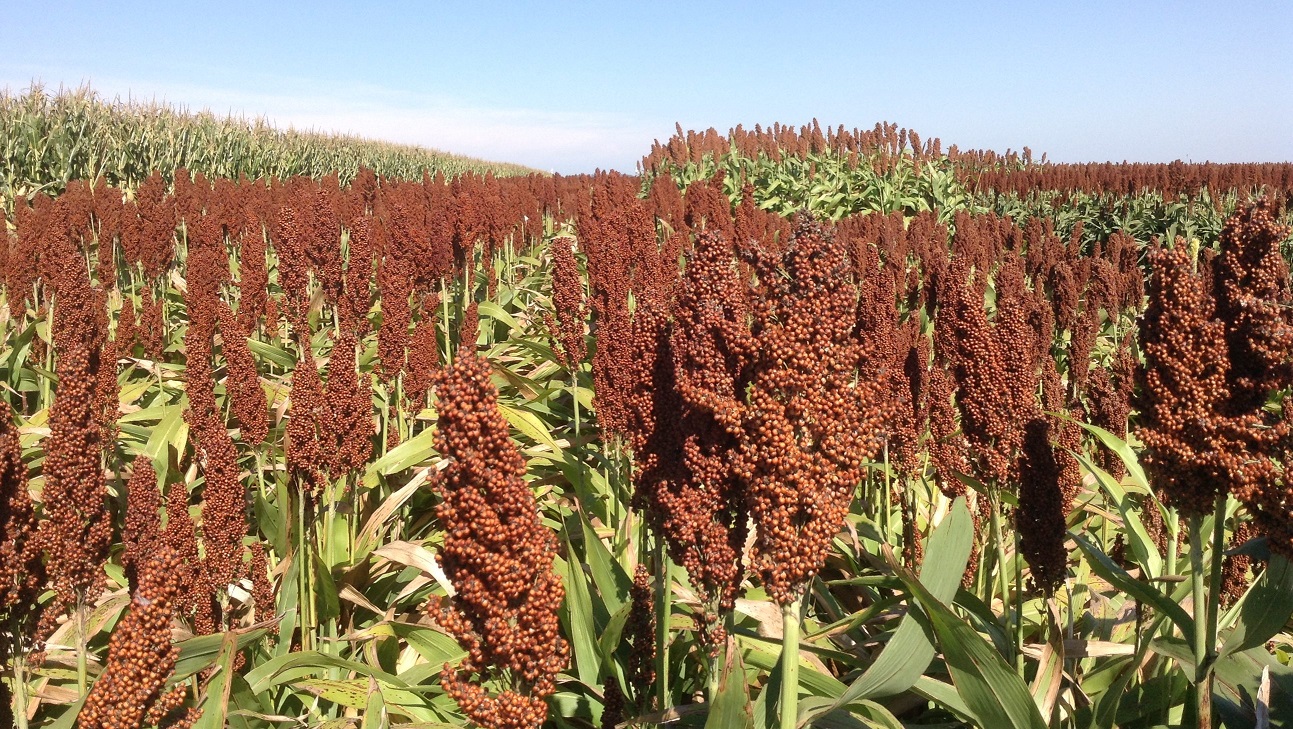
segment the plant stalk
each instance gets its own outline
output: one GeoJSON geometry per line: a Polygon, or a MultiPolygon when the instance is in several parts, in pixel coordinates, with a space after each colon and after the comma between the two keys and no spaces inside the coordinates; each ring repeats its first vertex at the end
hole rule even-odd
{"type": "Polygon", "coordinates": [[[1213,669],[1217,656],[1217,636],[1220,613],[1220,586],[1225,545],[1225,526],[1228,495],[1224,492],[1217,496],[1214,512],[1211,561],[1209,575],[1207,610],[1204,635],[1205,646],[1204,663],[1205,674],[1200,686],[1200,715],[1211,721],[1211,703],[1215,673],[1213,669]],[[1205,698],[1207,713],[1204,713],[1205,698]]]}
{"type": "Polygon", "coordinates": [[[13,712],[16,729],[28,729],[29,724],[27,713],[28,698],[27,685],[26,656],[19,648],[14,663],[14,686],[13,697],[14,705],[13,712]]]}
{"type": "Polygon", "coordinates": [[[782,606],[783,628],[782,653],[781,657],[782,669],[782,678],[780,700],[780,729],[796,729],[798,709],[797,711],[799,675],[799,654],[801,611],[803,599],[802,594],[790,603],[782,606]]]}
{"type": "Polygon", "coordinates": [[[81,696],[86,696],[88,684],[88,638],[86,634],[87,624],[86,608],[83,595],[78,591],[76,603],[77,623],[77,679],[78,691],[81,696]]]}
{"type": "MultiPolygon", "coordinates": [[[[1016,670],[1021,679],[1026,678],[1025,657],[1022,650],[1024,643],[1024,629],[1023,618],[1024,596],[1021,561],[1017,557],[1014,561],[1015,609],[1013,628],[1016,670]]],[[[1014,549],[1017,556],[1020,552],[1020,542],[1021,538],[1017,529],[1014,532],[1014,549]]]]}
{"type": "Polygon", "coordinates": [[[1196,726],[1202,729],[1211,729],[1211,694],[1207,679],[1208,674],[1207,659],[1207,631],[1204,624],[1207,620],[1206,594],[1202,541],[1202,516],[1197,515],[1189,517],[1189,555],[1191,567],[1191,580],[1194,620],[1194,633],[1193,637],[1195,681],[1193,686],[1196,726]]]}
{"type": "Polygon", "coordinates": [[[660,711],[664,711],[671,705],[669,679],[669,649],[671,602],[671,578],[668,558],[663,539],[657,535],[656,554],[657,578],[657,604],[656,608],[657,620],[657,692],[660,711]]]}
{"type": "MultiPolygon", "coordinates": [[[[1001,503],[995,488],[991,488],[990,523],[991,535],[996,549],[997,569],[997,581],[1002,603],[1002,615],[1007,634],[1014,635],[1011,630],[1010,577],[1007,573],[1007,557],[1003,535],[1001,515],[1001,503]]],[[[992,601],[989,601],[989,609],[992,601]]],[[[1013,646],[1017,650],[1019,646],[1013,646]]]]}

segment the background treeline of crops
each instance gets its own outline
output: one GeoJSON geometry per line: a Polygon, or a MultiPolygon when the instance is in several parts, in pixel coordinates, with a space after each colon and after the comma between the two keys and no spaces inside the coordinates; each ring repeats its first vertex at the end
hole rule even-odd
{"type": "Polygon", "coordinates": [[[219,116],[210,112],[195,113],[158,102],[109,100],[86,88],[49,93],[37,85],[22,93],[0,92],[0,197],[10,209],[13,197],[43,191],[57,195],[71,180],[104,180],[107,184],[133,190],[156,169],[168,179],[175,170],[183,168],[206,177],[284,178],[301,175],[316,178],[336,173],[344,184],[352,180],[363,166],[380,176],[401,179],[420,179],[424,174],[454,176],[469,171],[511,175],[534,172],[519,165],[491,162],[416,146],[389,143],[351,135],[277,129],[264,120],[219,116]]]}
{"type": "Polygon", "coordinates": [[[1293,203],[1293,162],[1251,163],[1055,163],[1025,151],[962,150],[892,124],[878,124],[872,129],[822,128],[816,121],[801,127],[785,125],[734,127],[726,136],[711,128],[702,132],[681,130],[664,142],[656,141],[639,165],[645,180],[668,173],[684,191],[692,182],[722,173],[724,190],[734,204],[747,194],[759,208],[787,215],[802,208],[833,221],[868,211],[913,213],[938,209],[942,222],[950,223],[953,211],[964,209],[1008,215],[1019,225],[1034,217],[1045,219],[1066,235],[1074,231],[1088,248],[1120,231],[1146,243],[1155,237],[1217,240],[1224,219],[1246,201],[1262,196],[1286,209],[1293,203]]]}

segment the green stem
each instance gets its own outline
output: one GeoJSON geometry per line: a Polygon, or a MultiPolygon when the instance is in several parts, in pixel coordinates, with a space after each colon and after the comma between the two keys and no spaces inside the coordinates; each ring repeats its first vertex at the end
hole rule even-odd
{"type": "Polygon", "coordinates": [[[88,684],[88,639],[86,635],[87,621],[86,608],[83,595],[78,593],[76,602],[77,624],[77,680],[79,695],[86,696],[88,684]]]}
{"type": "Polygon", "coordinates": [[[708,703],[712,706],[717,697],[720,687],[720,674],[724,664],[727,659],[726,652],[730,646],[724,645],[721,649],[714,654],[710,661],[706,684],[706,695],[708,703]]]}
{"type": "Polygon", "coordinates": [[[1207,577],[1204,572],[1202,540],[1202,516],[1194,515],[1189,518],[1189,554],[1191,569],[1191,580],[1194,617],[1193,646],[1194,650],[1195,678],[1193,688],[1196,726],[1202,729],[1211,729],[1211,697],[1207,685],[1207,646],[1205,584],[1207,577]]]}
{"type": "Polygon", "coordinates": [[[1225,526],[1228,495],[1224,492],[1217,496],[1214,512],[1213,538],[1210,570],[1205,635],[1205,657],[1204,666],[1206,674],[1200,688],[1201,700],[1201,710],[1206,702],[1207,720],[1211,722],[1211,702],[1215,674],[1213,670],[1217,655],[1217,636],[1220,611],[1220,590],[1225,542],[1225,526]]]}
{"type": "Polygon", "coordinates": [[[26,655],[18,648],[14,664],[14,685],[13,698],[14,704],[13,713],[17,729],[28,729],[29,724],[27,713],[28,697],[27,688],[26,655]]]}
{"type": "MultiPolygon", "coordinates": [[[[1165,521],[1168,538],[1166,548],[1166,574],[1174,576],[1178,574],[1179,566],[1179,558],[1178,554],[1180,527],[1178,514],[1173,509],[1165,521]]],[[[1158,508],[1155,504],[1149,508],[1158,508]]]]}
{"type": "Polygon", "coordinates": [[[1002,602],[1003,620],[1008,633],[1011,623],[1010,588],[1010,579],[1007,573],[1007,558],[1003,536],[1003,531],[1000,511],[1001,505],[995,487],[989,489],[990,497],[990,529],[996,552],[997,568],[997,582],[1002,602]]]}
{"type": "MultiPolygon", "coordinates": [[[[1026,678],[1025,663],[1025,657],[1022,649],[1024,644],[1024,625],[1023,621],[1024,593],[1022,586],[1022,567],[1021,560],[1017,558],[1013,561],[1014,568],[1015,600],[1014,632],[1015,664],[1018,675],[1022,678],[1026,678]]],[[[1020,536],[1017,528],[1014,532],[1014,550],[1016,556],[1020,553],[1020,536]]]]}
{"type": "Polygon", "coordinates": [[[450,304],[450,299],[446,279],[442,277],[441,282],[441,305],[444,323],[445,337],[444,358],[446,366],[452,363],[452,353],[451,349],[452,335],[450,304]]]}
{"type": "Polygon", "coordinates": [[[669,644],[670,630],[669,623],[671,611],[671,579],[668,556],[662,539],[657,536],[656,555],[657,579],[657,634],[656,638],[658,663],[657,672],[658,709],[662,711],[671,706],[669,680],[669,644]]]}
{"type": "Polygon", "coordinates": [[[577,363],[571,372],[571,392],[573,404],[573,422],[575,438],[578,442],[580,435],[581,423],[580,406],[578,396],[578,365],[577,363]]]}
{"type": "Polygon", "coordinates": [[[782,605],[783,633],[781,663],[782,667],[782,677],[780,703],[780,729],[795,729],[797,724],[797,714],[799,671],[799,652],[801,612],[803,598],[800,594],[790,604],[782,605]]]}
{"type": "Polygon", "coordinates": [[[305,491],[306,485],[302,483],[298,497],[297,552],[299,561],[298,580],[300,588],[299,610],[301,615],[300,625],[301,635],[301,647],[303,651],[313,650],[314,631],[311,605],[312,601],[311,582],[310,578],[313,570],[313,564],[310,554],[306,520],[306,508],[305,503],[308,497],[305,491]]]}
{"type": "Polygon", "coordinates": [[[878,525],[880,532],[886,543],[889,543],[889,512],[892,490],[888,448],[886,442],[883,446],[883,454],[884,476],[883,492],[877,505],[878,513],[878,525]]]}

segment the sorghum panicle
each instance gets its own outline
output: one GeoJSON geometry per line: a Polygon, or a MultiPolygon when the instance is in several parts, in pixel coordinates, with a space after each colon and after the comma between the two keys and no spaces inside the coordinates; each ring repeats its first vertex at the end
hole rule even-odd
{"type": "Polygon", "coordinates": [[[855,288],[842,248],[816,224],[804,219],[784,254],[775,258],[760,256],[755,262],[759,282],[752,313],[754,346],[740,463],[756,531],[752,558],[770,597],[779,604],[788,604],[800,595],[823,564],[831,540],[842,525],[866,460],[874,454],[882,424],[879,384],[855,379],[858,356],[852,335],[855,288]]]}
{"type": "Polygon", "coordinates": [[[1153,484],[1185,515],[1198,515],[1211,512],[1216,495],[1229,486],[1224,463],[1237,455],[1225,451],[1219,434],[1228,392],[1227,382],[1228,368],[1224,325],[1215,318],[1215,307],[1189,257],[1182,239],[1173,248],[1157,248],[1149,254],[1152,269],[1149,304],[1140,322],[1141,346],[1146,360],[1137,373],[1139,388],[1137,405],[1140,415],[1135,434],[1146,445],[1142,460],[1153,484]]]}
{"type": "Polygon", "coordinates": [[[489,363],[469,351],[460,352],[438,386],[439,416],[436,447],[449,464],[434,477],[433,486],[444,501],[435,509],[446,535],[441,554],[445,571],[458,593],[448,601],[433,601],[432,612],[436,619],[468,652],[456,668],[446,664],[441,674],[442,684],[472,722],[491,729],[520,729],[542,725],[547,715],[546,699],[555,691],[555,675],[566,664],[568,647],[559,630],[558,611],[563,598],[562,582],[552,569],[557,547],[555,535],[542,523],[535,498],[524,479],[525,462],[509,436],[507,422],[499,411],[489,363]],[[502,680],[504,689],[492,696],[484,683],[502,680]]]}
{"type": "Polygon", "coordinates": [[[586,356],[584,323],[587,317],[583,288],[583,282],[572,247],[574,239],[559,236],[551,242],[552,264],[552,300],[555,316],[549,313],[548,330],[557,345],[554,349],[560,363],[569,370],[576,369],[586,356]]]}
{"type": "Polygon", "coordinates": [[[164,692],[165,684],[174,670],[180,649],[171,641],[171,627],[178,590],[174,575],[180,564],[179,556],[167,547],[163,547],[142,566],[138,588],[132,597],[130,608],[112,633],[105,666],[88,695],[78,717],[78,725],[86,729],[131,729],[163,720],[170,711],[178,708],[183,699],[183,688],[178,692],[164,692]]]}

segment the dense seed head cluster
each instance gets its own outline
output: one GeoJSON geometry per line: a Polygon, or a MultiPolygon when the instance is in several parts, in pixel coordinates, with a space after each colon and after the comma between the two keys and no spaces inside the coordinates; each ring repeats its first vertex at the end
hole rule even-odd
{"type": "Polygon", "coordinates": [[[162,497],[157,485],[157,474],[153,467],[151,458],[141,453],[133,462],[132,471],[127,487],[127,505],[125,523],[122,532],[123,551],[121,561],[132,589],[138,589],[138,580],[141,567],[162,546],[162,497]]]}
{"type": "Polygon", "coordinates": [[[388,383],[393,381],[404,368],[409,344],[409,329],[412,317],[409,300],[413,290],[411,269],[407,261],[397,256],[387,255],[379,264],[377,278],[380,297],[381,316],[378,334],[378,355],[381,375],[388,383]]]}
{"type": "Polygon", "coordinates": [[[1217,259],[1216,278],[1217,317],[1226,323],[1226,339],[1230,354],[1230,411],[1235,415],[1259,411],[1273,392],[1293,385],[1293,293],[1290,289],[1289,265],[1280,247],[1291,236],[1290,228],[1277,222],[1272,206],[1264,201],[1237,213],[1228,220],[1221,234],[1221,256],[1217,259]]]}
{"type": "Polygon", "coordinates": [[[235,445],[222,421],[211,421],[193,427],[195,446],[200,457],[201,471],[204,482],[202,494],[202,533],[204,550],[203,571],[207,586],[213,591],[224,590],[245,575],[243,538],[248,529],[247,514],[247,490],[240,478],[235,445]]]}
{"type": "MultiPolygon", "coordinates": [[[[243,209],[244,220],[238,255],[239,289],[238,318],[243,331],[253,332],[266,312],[268,302],[269,276],[267,260],[268,248],[263,223],[252,203],[248,202],[243,209]]],[[[253,186],[264,191],[263,186],[253,186]]]]}
{"type": "MultiPolygon", "coordinates": [[[[1250,583],[1249,576],[1250,567],[1255,567],[1253,558],[1245,554],[1234,554],[1225,556],[1223,563],[1220,590],[1222,605],[1228,607],[1236,603],[1246,592],[1250,583]]],[[[1253,523],[1249,521],[1238,522],[1226,551],[1236,550],[1258,535],[1253,523]]]]}
{"type": "Polygon", "coordinates": [[[435,510],[446,534],[441,554],[445,571],[458,593],[448,603],[432,606],[436,619],[468,652],[458,667],[444,666],[441,683],[473,723],[493,729],[517,729],[541,726],[547,715],[546,699],[555,691],[554,677],[567,661],[568,646],[559,633],[558,613],[564,590],[552,567],[557,548],[555,536],[542,523],[533,494],[525,481],[525,462],[509,437],[506,420],[499,411],[489,363],[469,352],[460,352],[438,386],[439,416],[436,447],[449,464],[434,477],[434,488],[444,501],[435,510]],[[492,695],[488,685],[502,686],[492,695]]]}
{"type": "Polygon", "coordinates": [[[967,283],[951,284],[936,325],[936,344],[952,365],[951,370],[957,385],[957,400],[963,431],[973,450],[972,465],[981,482],[1006,485],[1015,481],[1017,455],[1022,445],[1024,421],[1033,410],[1041,351],[1032,317],[1036,312],[1028,292],[1019,279],[1022,271],[1007,264],[997,277],[1007,283],[998,294],[996,319],[990,323],[984,310],[982,290],[962,267],[955,268],[954,278],[967,283]]]}
{"type": "Polygon", "coordinates": [[[954,399],[956,389],[954,379],[943,362],[937,360],[928,372],[922,400],[927,404],[929,416],[929,436],[928,447],[937,483],[940,489],[950,497],[965,494],[966,486],[955,475],[970,473],[970,446],[960,427],[957,408],[954,399]]]}
{"type": "Polygon", "coordinates": [[[217,630],[214,601],[211,594],[204,594],[208,588],[200,560],[196,526],[190,514],[188,493],[183,483],[176,483],[169,486],[166,497],[166,520],[161,539],[179,558],[176,576],[179,592],[176,602],[177,616],[189,619],[195,634],[202,635],[212,634],[217,630]]]}
{"type": "Polygon", "coordinates": [[[669,230],[675,232],[686,232],[684,199],[682,193],[674,179],[670,174],[665,173],[655,177],[651,184],[647,198],[647,202],[656,218],[666,225],[669,230]]]}
{"type": "Polygon", "coordinates": [[[847,259],[836,242],[816,224],[802,220],[784,254],[775,258],[761,257],[755,261],[759,279],[752,310],[753,354],[739,470],[747,485],[750,509],[756,528],[753,552],[754,564],[771,598],[786,605],[802,594],[808,582],[823,564],[831,539],[840,528],[862,474],[863,461],[874,454],[882,425],[879,384],[855,379],[858,356],[852,334],[855,290],[847,259]]]}
{"type": "Polygon", "coordinates": [[[665,311],[648,301],[636,313],[631,325],[631,345],[629,355],[634,371],[633,384],[626,398],[628,406],[627,439],[634,456],[634,508],[651,511],[658,489],[672,487],[684,478],[681,459],[676,456],[682,451],[683,432],[681,422],[683,404],[677,390],[677,379],[671,338],[673,325],[665,311]]]}
{"type": "Polygon", "coordinates": [[[585,334],[586,306],[584,300],[583,281],[573,249],[574,239],[560,237],[554,239],[551,244],[552,266],[552,301],[555,315],[548,315],[547,327],[555,343],[554,352],[563,366],[572,370],[578,367],[586,356],[585,334]]]}
{"type": "Polygon", "coordinates": [[[324,466],[328,458],[321,446],[320,431],[322,422],[327,416],[325,405],[323,385],[308,339],[303,337],[298,340],[299,356],[292,376],[286,433],[285,455],[290,473],[298,479],[306,492],[319,491],[326,482],[324,466]]]}
{"type": "MultiPolygon", "coordinates": [[[[1086,408],[1091,423],[1110,431],[1119,438],[1125,438],[1131,407],[1132,392],[1135,381],[1136,362],[1131,342],[1132,335],[1130,331],[1118,345],[1110,367],[1101,366],[1093,369],[1086,389],[1086,408]]],[[[1121,478],[1125,472],[1125,465],[1118,455],[1101,445],[1096,454],[1100,467],[1115,478],[1121,478]]]]}
{"type": "Polygon", "coordinates": [[[1287,192],[1293,184],[1293,167],[1287,163],[1251,163],[1233,164],[1172,162],[1168,163],[1059,163],[1027,160],[1016,151],[1005,154],[979,150],[953,154],[959,178],[975,191],[1025,195],[1040,191],[1057,191],[1065,195],[1077,192],[1093,195],[1134,195],[1150,192],[1161,193],[1166,200],[1173,201],[1182,195],[1197,196],[1203,191],[1208,191],[1214,204],[1229,192],[1236,192],[1245,198],[1253,188],[1265,187],[1287,192]]]}
{"type": "Polygon", "coordinates": [[[656,682],[656,621],[654,597],[649,570],[640,563],[636,568],[630,594],[630,614],[625,626],[624,636],[631,646],[628,661],[625,667],[626,681],[631,690],[639,713],[648,709],[656,682]]]}
{"type": "Polygon", "coordinates": [[[732,215],[732,228],[733,240],[738,251],[748,251],[760,246],[773,250],[778,250],[787,244],[792,233],[789,221],[774,212],[764,210],[756,205],[754,197],[754,185],[747,181],[742,188],[741,200],[732,215]]]}
{"type": "Polygon", "coordinates": [[[285,293],[288,319],[295,329],[306,331],[308,309],[311,299],[311,273],[328,301],[338,301],[343,287],[344,266],[340,246],[341,225],[332,206],[328,187],[295,177],[291,188],[284,192],[285,200],[273,227],[273,241],[279,264],[279,282],[285,293]]]}
{"type": "Polygon", "coordinates": [[[268,403],[248,340],[249,333],[243,327],[243,321],[233,313],[228,304],[221,301],[219,321],[222,344],[222,353],[226,362],[226,373],[225,384],[231,412],[239,427],[240,439],[247,445],[255,445],[264,441],[269,431],[268,403]]]}
{"type": "Polygon", "coordinates": [[[881,265],[878,248],[893,246],[893,231],[887,230],[894,218],[886,218],[877,240],[877,246],[864,243],[854,245],[850,255],[858,279],[859,291],[855,327],[860,359],[858,365],[861,378],[881,383],[883,387],[884,432],[890,461],[903,472],[914,475],[923,465],[920,460],[918,445],[920,435],[917,431],[920,406],[916,390],[926,362],[919,361],[918,344],[924,338],[920,331],[919,321],[913,318],[903,322],[898,309],[897,282],[893,268],[881,265]]]}
{"type": "MultiPolygon", "coordinates": [[[[178,590],[174,575],[181,562],[173,550],[163,547],[143,564],[138,587],[132,597],[130,608],[113,633],[109,643],[107,660],[102,673],[93,685],[78,716],[78,725],[87,729],[138,729],[146,724],[159,724],[173,711],[180,708],[184,698],[183,685],[168,691],[164,686],[174,670],[180,649],[171,642],[171,627],[178,590]]],[[[190,725],[196,716],[191,715],[179,720],[190,725]]]]}
{"type": "Polygon", "coordinates": [[[627,424],[625,394],[632,385],[632,370],[626,354],[631,345],[629,296],[635,252],[641,248],[637,245],[648,239],[655,247],[655,228],[643,203],[637,199],[632,184],[622,176],[611,174],[594,181],[591,212],[578,221],[580,247],[587,256],[591,293],[591,306],[596,347],[593,355],[594,405],[599,425],[608,433],[625,435],[627,424]]]}
{"type": "Polygon", "coordinates": [[[164,298],[155,296],[150,288],[145,288],[142,295],[142,307],[140,311],[140,319],[137,334],[144,356],[155,361],[162,361],[164,357],[164,352],[168,327],[164,298]]]}
{"type": "Polygon", "coordinates": [[[1232,492],[1247,505],[1255,527],[1266,534],[1273,549],[1293,555],[1293,501],[1290,497],[1290,480],[1293,476],[1293,400],[1288,394],[1293,387],[1293,297],[1288,264],[1280,249],[1290,235],[1290,228],[1276,222],[1271,204],[1262,201],[1236,213],[1227,222],[1221,237],[1221,253],[1216,262],[1215,291],[1218,315],[1225,324],[1229,361],[1229,400],[1225,403],[1233,449],[1243,464],[1230,467],[1232,492]],[[1282,415],[1267,408],[1268,401],[1279,402],[1282,415]]]}
{"type": "Polygon", "coordinates": [[[121,222],[121,245],[128,262],[139,262],[147,280],[156,280],[169,268],[174,259],[177,215],[173,199],[166,196],[166,183],[158,172],[154,171],[136,191],[134,201],[123,210],[121,222]]]}
{"type": "Polygon", "coordinates": [[[366,376],[361,377],[357,370],[357,342],[354,332],[344,329],[332,350],[321,412],[317,424],[323,452],[328,456],[327,464],[332,478],[339,478],[360,471],[372,455],[374,426],[372,414],[371,387],[366,376]]]}
{"type": "Polygon", "coordinates": [[[407,359],[403,382],[405,396],[415,412],[426,406],[426,399],[442,369],[441,352],[438,336],[438,323],[440,296],[436,294],[424,299],[421,309],[421,318],[416,324],[409,340],[407,359]]]}
{"type": "Polygon", "coordinates": [[[655,530],[665,539],[671,559],[684,566],[701,604],[697,619],[701,641],[712,648],[723,642],[722,616],[733,609],[744,573],[743,548],[747,533],[748,505],[735,463],[742,431],[743,396],[750,342],[745,297],[730,245],[717,233],[707,231],[698,235],[675,306],[672,327],[650,299],[638,307],[633,324],[633,360],[643,369],[635,377],[655,391],[638,393],[630,402],[635,412],[630,430],[634,452],[643,465],[638,474],[638,495],[655,530]],[[650,412],[650,423],[642,416],[650,412]]]}
{"type": "Polygon", "coordinates": [[[53,205],[47,196],[39,195],[30,203],[24,196],[16,196],[14,203],[14,219],[17,229],[16,233],[6,232],[9,250],[3,275],[8,300],[16,315],[24,314],[29,304],[33,310],[39,307],[40,299],[36,291],[40,278],[40,257],[44,244],[47,213],[53,205]]]}
{"type": "Polygon", "coordinates": [[[1029,564],[1033,585],[1048,594],[1062,584],[1066,573],[1067,552],[1064,547],[1066,505],[1061,480],[1063,474],[1061,465],[1057,461],[1057,453],[1052,444],[1052,425],[1044,418],[1034,418],[1026,424],[1020,468],[1019,495],[1019,508],[1016,515],[1016,525],[1021,537],[1020,550],[1029,564]]]}
{"type": "Polygon", "coordinates": [[[1227,380],[1228,370],[1224,325],[1214,318],[1215,307],[1194,270],[1183,240],[1177,239],[1177,246],[1152,250],[1149,304],[1140,325],[1144,365],[1138,371],[1139,391],[1136,405],[1141,415],[1135,433],[1146,446],[1143,461],[1153,483],[1186,515],[1209,513],[1218,492],[1229,487],[1223,462],[1234,457],[1220,440],[1220,422],[1228,394],[1227,380]]]}
{"type": "MultiPolygon", "coordinates": [[[[698,181],[689,186],[684,196],[684,219],[687,226],[694,232],[706,230],[720,234],[725,240],[736,241],[736,237],[731,205],[724,191],[724,171],[718,170],[712,178],[698,181]]],[[[744,244],[749,241],[739,241],[744,244]]]]}
{"type": "Polygon", "coordinates": [[[370,330],[368,314],[372,306],[371,282],[377,253],[377,244],[370,219],[362,216],[350,221],[342,293],[337,305],[338,317],[342,326],[361,336],[370,330]]]}
{"type": "Polygon", "coordinates": [[[1088,303],[1084,307],[1071,328],[1069,344],[1067,348],[1067,363],[1068,387],[1071,397],[1075,399],[1084,391],[1090,373],[1091,355],[1100,333],[1101,321],[1098,310],[1094,308],[1088,303]]]}
{"type": "Polygon", "coordinates": [[[17,651],[27,648],[21,642],[30,638],[30,631],[35,628],[40,614],[39,598],[45,576],[41,547],[37,533],[38,524],[34,506],[28,490],[27,468],[21,457],[21,445],[6,404],[0,400],[0,615],[5,618],[12,631],[0,640],[0,661],[7,660],[17,651]]]}
{"type": "Polygon", "coordinates": [[[52,331],[56,357],[55,370],[59,380],[50,414],[50,433],[45,444],[43,501],[46,518],[41,523],[39,538],[48,555],[46,565],[51,585],[63,606],[70,607],[81,597],[92,595],[103,582],[102,562],[106,558],[112,531],[101,464],[103,450],[102,401],[99,391],[101,367],[112,367],[101,359],[107,330],[104,292],[93,288],[77,243],[73,238],[73,225],[68,212],[55,202],[42,256],[43,275],[53,291],[56,304],[52,331]]]}

